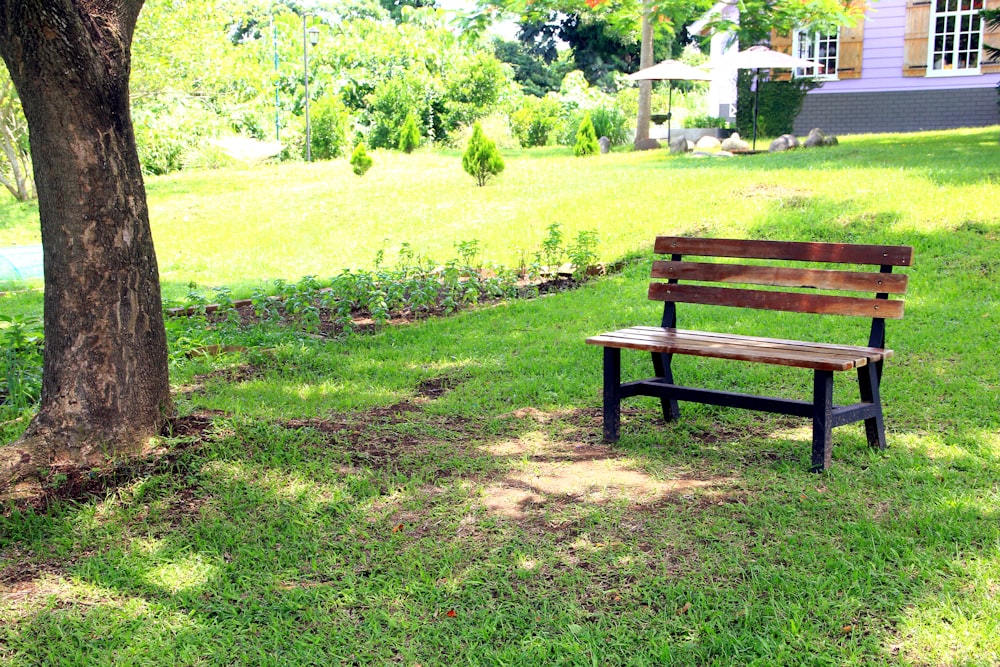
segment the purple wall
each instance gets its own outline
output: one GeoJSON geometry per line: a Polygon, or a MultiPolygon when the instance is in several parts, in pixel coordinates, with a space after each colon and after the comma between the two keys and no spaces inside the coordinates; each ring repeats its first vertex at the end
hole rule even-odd
{"type": "Polygon", "coordinates": [[[996,87],[1000,80],[1000,74],[929,77],[902,77],[906,6],[906,0],[872,0],[865,19],[861,78],[825,82],[821,87],[808,94],[813,95],[837,93],[884,92],[901,91],[963,89],[996,87]]]}

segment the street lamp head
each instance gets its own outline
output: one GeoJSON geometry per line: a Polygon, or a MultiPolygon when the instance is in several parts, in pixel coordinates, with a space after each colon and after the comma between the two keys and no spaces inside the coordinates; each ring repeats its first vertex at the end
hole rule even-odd
{"type": "Polygon", "coordinates": [[[316,46],[318,42],[319,36],[319,29],[315,27],[312,27],[307,30],[308,36],[309,41],[312,46],[316,46]]]}

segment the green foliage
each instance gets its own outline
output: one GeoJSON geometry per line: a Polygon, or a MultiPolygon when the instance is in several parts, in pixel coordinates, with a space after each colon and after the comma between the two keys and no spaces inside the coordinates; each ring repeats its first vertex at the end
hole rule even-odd
{"type": "Polygon", "coordinates": [[[533,147],[546,146],[551,142],[554,133],[561,123],[560,115],[561,111],[560,104],[552,97],[546,97],[540,98],[526,95],[522,100],[520,105],[511,115],[510,119],[512,130],[522,147],[533,147]]]}
{"type": "Polygon", "coordinates": [[[478,186],[484,186],[489,179],[500,174],[504,169],[505,165],[494,142],[483,134],[481,126],[478,122],[474,124],[472,136],[463,155],[462,162],[464,170],[474,178],[478,186]]]}
{"type": "Polygon", "coordinates": [[[24,317],[12,316],[0,314],[0,423],[15,418],[25,411],[34,407],[39,400],[41,388],[42,347],[41,323],[38,318],[30,316],[24,317]]]}
{"type": "Polygon", "coordinates": [[[584,117],[579,126],[576,136],[576,142],[574,146],[574,155],[578,157],[594,155],[599,152],[599,146],[594,126],[591,120],[591,116],[588,112],[584,117]]]}
{"type": "Polygon", "coordinates": [[[342,156],[349,145],[350,140],[351,122],[349,113],[340,99],[328,93],[312,104],[310,108],[311,142],[311,154],[316,159],[334,159],[342,156]]]}
{"type": "Polygon", "coordinates": [[[502,40],[498,38],[494,40],[494,52],[497,58],[513,68],[515,82],[520,85],[525,96],[544,97],[547,93],[558,91],[564,76],[575,67],[569,51],[560,51],[558,56],[550,61],[522,42],[502,40]]]}
{"type": "Polygon", "coordinates": [[[399,134],[398,148],[409,155],[419,146],[421,138],[420,132],[416,115],[411,110],[407,115],[399,134]]]}
{"type": "Polygon", "coordinates": [[[363,176],[373,165],[373,159],[368,154],[364,143],[359,143],[355,148],[352,154],[350,161],[354,173],[359,176],[363,176]]]}
{"type": "Polygon", "coordinates": [[[417,73],[406,72],[398,76],[379,82],[369,98],[370,103],[366,111],[369,127],[367,142],[372,148],[385,148],[394,149],[398,147],[400,129],[404,124],[408,115],[418,109],[429,121],[426,125],[433,136],[444,136],[446,132],[443,122],[444,108],[441,98],[441,92],[433,82],[417,73]]]}
{"type": "Polygon", "coordinates": [[[237,162],[223,147],[213,142],[202,142],[196,146],[192,147],[183,155],[181,164],[184,169],[218,169],[235,166],[237,162]]]}
{"type": "Polygon", "coordinates": [[[446,80],[444,99],[446,111],[445,125],[449,132],[461,126],[467,125],[495,111],[502,95],[512,87],[511,72],[491,54],[481,52],[458,61],[446,80]]]}
{"type": "Polygon", "coordinates": [[[614,106],[599,106],[590,110],[591,120],[597,137],[607,136],[612,145],[624,145],[628,140],[630,120],[621,110],[614,106]]]}
{"type": "MultiPolygon", "coordinates": [[[[806,78],[795,78],[788,81],[770,80],[759,82],[758,136],[775,137],[792,132],[794,119],[801,109],[804,98],[808,91],[817,87],[821,84],[806,78]]],[[[737,81],[737,103],[736,126],[741,136],[748,137],[753,136],[754,93],[750,89],[754,73],[750,70],[739,70],[737,81]]]]}
{"type": "Polygon", "coordinates": [[[588,269],[596,263],[598,257],[597,250],[599,243],[597,231],[589,230],[581,230],[574,241],[567,249],[567,255],[573,268],[573,277],[577,280],[582,280],[586,278],[588,269]]]}
{"type": "Polygon", "coordinates": [[[685,117],[681,125],[685,128],[727,128],[728,126],[726,119],[708,114],[694,114],[685,117]]]}

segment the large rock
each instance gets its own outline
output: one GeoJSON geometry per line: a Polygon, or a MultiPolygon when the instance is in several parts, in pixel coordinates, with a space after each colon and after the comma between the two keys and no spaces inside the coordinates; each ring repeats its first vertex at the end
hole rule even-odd
{"type": "Polygon", "coordinates": [[[700,138],[696,143],[696,149],[702,151],[711,151],[718,150],[722,144],[717,137],[707,135],[700,138]]]}
{"type": "Polygon", "coordinates": [[[819,128],[813,128],[809,133],[807,137],[803,142],[803,146],[807,148],[820,147],[825,146],[825,136],[819,128]]]}
{"type": "Polygon", "coordinates": [[[674,140],[670,143],[670,154],[676,154],[689,153],[695,149],[695,144],[685,137],[681,137],[674,140]]]}
{"type": "Polygon", "coordinates": [[[610,152],[611,146],[611,140],[606,136],[601,136],[598,141],[601,154],[606,154],[610,152]]]}
{"type": "Polygon", "coordinates": [[[722,141],[721,148],[723,151],[734,152],[745,152],[751,150],[750,144],[742,139],[738,133],[733,133],[731,136],[722,141]]]}
{"type": "Polygon", "coordinates": [[[769,152],[779,152],[798,148],[800,144],[797,138],[793,135],[789,134],[784,134],[772,141],[769,148],[769,152]]]}
{"type": "Polygon", "coordinates": [[[659,149],[661,145],[656,139],[648,138],[646,139],[639,139],[634,142],[634,149],[639,151],[659,149]]]}

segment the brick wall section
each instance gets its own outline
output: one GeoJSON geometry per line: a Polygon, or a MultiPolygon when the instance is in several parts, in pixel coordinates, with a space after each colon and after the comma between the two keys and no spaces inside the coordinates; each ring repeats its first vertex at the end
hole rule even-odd
{"type": "Polygon", "coordinates": [[[998,91],[994,88],[944,90],[814,94],[806,96],[801,111],[794,121],[794,134],[805,135],[814,127],[821,128],[826,134],[842,134],[900,132],[986,126],[1000,124],[1000,108],[997,103],[998,91]]]}

